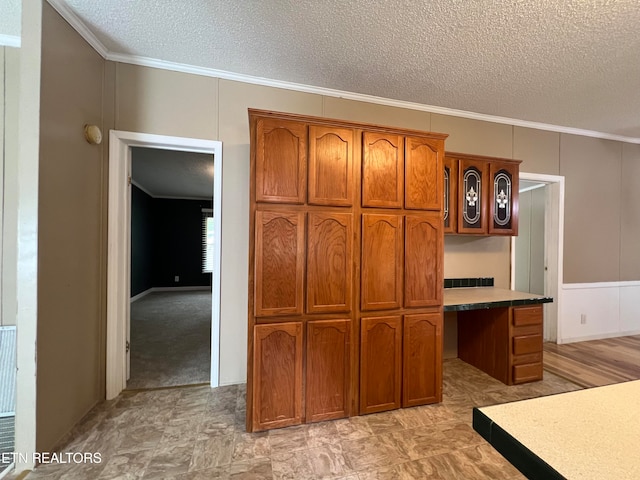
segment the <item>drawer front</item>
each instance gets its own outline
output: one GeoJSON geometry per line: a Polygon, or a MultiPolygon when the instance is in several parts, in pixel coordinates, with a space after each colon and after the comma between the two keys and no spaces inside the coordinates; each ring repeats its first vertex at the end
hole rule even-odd
{"type": "Polygon", "coordinates": [[[536,363],[541,363],[543,360],[543,355],[543,352],[533,353],[524,355],[512,356],[512,365],[518,365],[536,363]]]}
{"type": "Polygon", "coordinates": [[[512,345],[514,350],[512,350],[514,355],[521,355],[540,352],[542,349],[542,335],[538,334],[533,335],[517,336],[513,337],[512,345]]]}
{"type": "Polygon", "coordinates": [[[542,324],[543,320],[543,314],[542,305],[536,305],[529,307],[523,307],[513,308],[513,315],[512,319],[514,327],[532,325],[537,325],[542,324]]]}
{"type": "Polygon", "coordinates": [[[513,376],[513,384],[524,383],[534,381],[542,380],[543,374],[543,367],[541,361],[540,363],[536,363],[519,365],[515,365],[512,372],[513,376]]]}

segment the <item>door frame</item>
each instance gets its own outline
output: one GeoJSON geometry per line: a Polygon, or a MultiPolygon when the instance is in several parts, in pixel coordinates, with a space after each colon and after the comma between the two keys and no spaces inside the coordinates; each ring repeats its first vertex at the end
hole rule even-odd
{"type": "Polygon", "coordinates": [[[130,307],[130,238],[131,198],[130,193],[131,147],[140,147],[169,150],[175,150],[209,154],[214,155],[214,176],[213,207],[215,235],[214,246],[214,269],[212,276],[211,387],[219,385],[220,325],[220,277],[221,257],[222,145],[220,141],[158,135],[145,133],[111,130],[109,137],[108,233],[106,348],[106,399],[113,399],[126,387],[127,375],[126,346],[130,307]]]}
{"type": "MultiPolygon", "coordinates": [[[[546,268],[545,275],[545,294],[554,298],[553,304],[544,304],[544,323],[543,334],[546,341],[562,343],[562,323],[560,318],[562,310],[563,276],[564,215],[565,184],[563,176],[520,172],[519,180],[536,181],[546,184],[545,207],[545,264],[546,268]]],[[[515,236],[511,236],[511,259],[510,276],[511,288],[515,289],[515,236]]]]}

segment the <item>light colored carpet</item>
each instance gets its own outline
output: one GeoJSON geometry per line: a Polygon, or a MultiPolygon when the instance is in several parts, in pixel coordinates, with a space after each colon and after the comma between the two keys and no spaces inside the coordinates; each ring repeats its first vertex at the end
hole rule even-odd
{"type": "Polygon", "coordinates": [[[184,292],[153,292],[131,304],[131,363],[130,378],[126,385],[128,389],[154,388],[210,382],[211,338],[211,291],[186,291],[184,292]]]}

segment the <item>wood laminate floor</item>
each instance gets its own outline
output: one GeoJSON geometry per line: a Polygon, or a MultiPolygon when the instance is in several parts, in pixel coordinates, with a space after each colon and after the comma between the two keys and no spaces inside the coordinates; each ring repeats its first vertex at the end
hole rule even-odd
{"type": "Polygon", "coordinates": [[[630,336],[558,345],[553,343],[544,343],[544,369],[584,387],[594,387],[640,379],[640,335],[630,336]]]}

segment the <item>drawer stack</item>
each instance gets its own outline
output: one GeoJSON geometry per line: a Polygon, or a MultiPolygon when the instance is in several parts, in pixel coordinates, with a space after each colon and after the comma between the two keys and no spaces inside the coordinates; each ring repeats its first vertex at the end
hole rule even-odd
{"type": "Polygon", "coordinates": [[[541,380],[543,375],[542,353],[543,349],[543,313],[542,304],[523,307],[511,307],[511,318],[509,335],[511,348],[509,357],[510,373],[508,384],[517,384],[541,380]]]}

